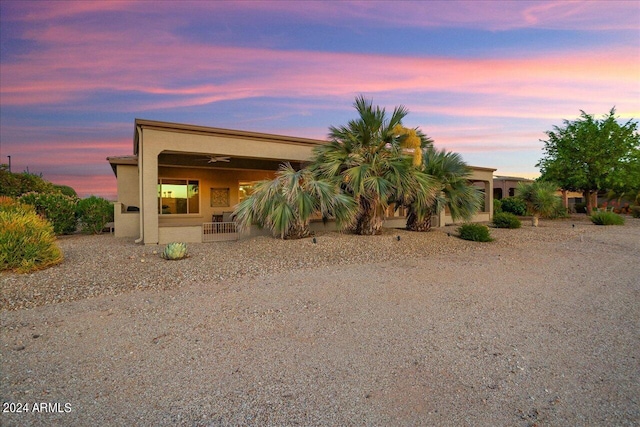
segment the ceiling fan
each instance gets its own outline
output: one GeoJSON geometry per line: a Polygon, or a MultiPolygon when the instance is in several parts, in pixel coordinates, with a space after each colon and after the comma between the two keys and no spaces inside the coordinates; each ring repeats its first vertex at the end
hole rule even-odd
{"type": "Polygon", "coordinates": [[[208,156],[208,158],[206,159],[201,159],[203,160],[207,160],[207,163],[226,162],[230,162],[230,157],[226,156],[208,156]]]}

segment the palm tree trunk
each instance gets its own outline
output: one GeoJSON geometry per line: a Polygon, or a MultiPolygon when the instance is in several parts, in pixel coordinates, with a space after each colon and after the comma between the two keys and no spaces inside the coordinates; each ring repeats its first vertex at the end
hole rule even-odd
{"type": "Polygon", "coordinates": [[[309,223],[301,224],[297,222],[289,228],[283,238],[286,240],[291,240],[304,238],[310,236],[309,223]]]}
{"type": "Polygon", "coordinates": [[[383,219],[377,212],[377,204],[375,198],[372,202],[360,197],[360,210],[357,217],[354,233],[360,235],[376,235],[381,234],[383,219]]]}
{"type": "Polygon", "coordinates": [[[418,221],[418,217],[413,208],[410,206],[408,207],[409,212],[407,218],[407,222],[406,229],[410,231],[425,232],[430,231],[432,225],[431,216],[432,218],[431,210],[426,214],[422,221],[418,221]]]}

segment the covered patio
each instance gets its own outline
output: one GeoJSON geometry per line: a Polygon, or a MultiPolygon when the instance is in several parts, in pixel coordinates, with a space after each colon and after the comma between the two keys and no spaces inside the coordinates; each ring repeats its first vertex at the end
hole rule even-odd
{"type": "Polygon", "coordinates": [[[302,163],[309,158],[312,148],[325,142],[317,140],[144,120],[136,119],[134,135],[134,156],[108,157],[118,181],[118,200],[115,205],[115,237],[133,237],[146,244],[163,244],[172,241],[199,242],[237,237],[229,216],[237,203],[250,194],[256,181],[273,178],[280,164],[287,161],[295,168],[302,168],[302,163]]]}
{"type": "MultiPolygon", "coordinates": [[[[311,156],[313,148],[327,141],[268,134],[136,119],[133,142],[133,155],[108,157],[117,180],[118,200],[115,204],[115,237],[133,237],[137,243],[152,244],[165,244],[173,241],[200,242],[238,239],[238,234],[231,217],[234,207],[251,193],[255,182],[273,178],[282,162],[288,162],[298,170],[311,156]]],[[[485,195],[483,210],[476,215],[475,221],[488,221],[492,218],[493,169],[473,167],[472,181],[480,186],[485,195]]],[[[404,227],[406,221],[405,212],[390,210],[384,227],[404,227]]],[[[443,226],[453,222],[448,212],[443,212],[432,220],[434,226],[443,226]]],[[[263,230],[253,227],[249,234],[262,234],[263,230]]],[[[311,228],[324,227],[321,222],[311,228]]]]}

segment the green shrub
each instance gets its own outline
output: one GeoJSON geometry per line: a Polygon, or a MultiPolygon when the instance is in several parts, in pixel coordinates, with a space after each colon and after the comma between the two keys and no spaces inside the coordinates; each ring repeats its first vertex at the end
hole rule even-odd
{"type": "Polygon", "coordinates": [[[569,214],[567,210],[564,206],[561,199],[558,198],[554,207],[548,214],[541,216],[544,218],[550,219],[567,218],[569,217],[569,214]]]}
{"type": "Polygon", "coordinates": [[[631,214],[633,218],[640,218],[640,206],[631,206],[630,208],[631,214]]]}
{"type": "Polygon", "coordinates": [[[518,198],[514,197],[510,197],[508,198],[502,199],[501,204],[502,211],[511,213],[515,215],[522,216],[526,215],[527,211],[526,203],[522,200],[518,198]]]}
{"type": "Polygon", "coordinates": [[[517,216],[511,213],[507,212],[500,212],[498,213],[494,213],[493,220],[493,225],[497,228],[503,228],[516,229],[521,227],[521,221],[517,217],[517,216]]]}
{"type": "Polygon", "coordinates": [[[621,216],[612,212],[594,212],[590,218],[593,223],[597,225],[623,225],[625,221],[624,217],[621,216]]]}
{"type": "Polygon", "coordinates": [[[20,173],[15,173],[9,172],[7,165],[3,164],[0,167],[0,196],[18,197],[24,193],[33,192],[49,193],[53,192],[57,192],[52,184],[46,181],[39,175],[31,173],[27,171],[20,173]]]}
{"type": "Polygon", "coordinates": [[[94,196],[89,197],[78,201],[76,210],[78,218],[81,224],[82,232],[89,234],[99,234],[108,222],[113,221],[114,213],[112,204],[105,199],[94,196]]]}
{"type": "Polygon", "coordinates": [[[465,240],[468,240],[480,242],[489,242],[493,240],[490,236],[489,227],[480,224],[468,223],[464,224],[458,228],[459,237],[465,240]]]}
{"type": "Polygon", "coordinates": [[[72,187],[65,185],[61,185],[53,184],[54,189],[63,194],[72,197],[76,198],[78,197],[76,192],[72,187]]]}
{"type": "Polygon", "coordinates": [[[32,192],[22,195],[19,199],[20,203],[25,203],[34,206],[37,213],[43,216],[51,222],[56,235],[73,233],[76,229],[77,222],[76,217],[76,209],[77,199],[58,193],[36,193],[32,192]]]}
{"type": "Polygon", "coordinates": [[[502,201],[499,199],[494,199],[493,202],[493,210],[494,214],[497,213],[503,212],[502,209],[502,201]]]}
{"type": "Polygon", "coordinates": [[[38,216],[32,206],[20,204],[8,198],[0,197],[0,270],[13,270],[24,273],[47,267],[62,262],[62,253],[56,244],[52,226],[48,221],[38,216]]]}

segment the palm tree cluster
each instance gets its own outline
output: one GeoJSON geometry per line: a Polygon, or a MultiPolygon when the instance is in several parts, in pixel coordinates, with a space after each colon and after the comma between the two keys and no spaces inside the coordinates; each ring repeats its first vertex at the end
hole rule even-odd
{"type": "Polygon", "coordinates": [[[408,208],[408,229],[416,231],[430,230],[431,216],[448,207],[454,219],[468,219],[477,211],[481,200],[479,192],[468,181],[470,170],[458,154],[435,150],[432,140],[417,129],[407,129],[402,124],[402,120],[409,112],[401,105],[388,117],[384,108],[377,107],[360,95],[353,104],[360,116],[344,126],[330,128],[328,143],[315,148],[310,163],[298,172],[289,165],[283,165],[274,180],[257,183],[253,194],[238,205],[235,212],[236,219],[242,231],[254,223],[272,230],[275,236],[283,238],[300,238],[309,235],[309,220],[313,214],[320,214],[323,219],[335,218],[339,228],[363,235],[381,234],[385,214],[391,205],[408,208]]]}

